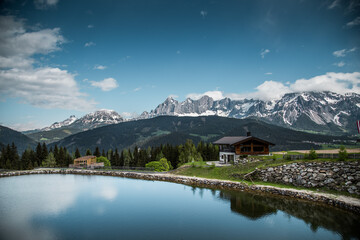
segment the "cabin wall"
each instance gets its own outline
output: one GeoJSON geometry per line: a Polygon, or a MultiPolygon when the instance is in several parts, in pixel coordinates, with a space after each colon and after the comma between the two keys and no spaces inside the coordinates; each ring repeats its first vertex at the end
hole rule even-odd
{"type": "Polygon", "coordinates": [[[241,144],[235,145],[235,151],[236,155],[264,155],[269,154],[269,145],[267,144],[256,141],[250,140],[252,141],[245,142],[241,144]]]}

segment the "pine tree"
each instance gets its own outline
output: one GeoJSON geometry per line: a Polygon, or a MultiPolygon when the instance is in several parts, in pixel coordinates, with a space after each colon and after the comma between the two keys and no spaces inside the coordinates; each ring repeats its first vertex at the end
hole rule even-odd
{"type": "Polygon", "coordinates": [[[36,161],[38,165],[40,165],[43,159],[42,158],[42,147],[40,143],[39,142],[36,148],[36,161]]]}
{"type": "Polygon", "coordinates": [[[58,147],[56,144],[53,151],[53,155],[55,159],[58,159],[59,151],[58,147]]]}
{"type": "Polygon", "coordinates": [[[94,156],[98,157],[102,156],[101,155],[99,148],[100,147],[96,147],[94,154],[94,156]]]}
{"type": "Polygon", "coordinates": [[[48,152],[47,147],[45,143],[43,143],[42,147],[41,162],[37,165],[40,166],[42,162],[43,161],[47,158],[48,154],[48,152]]]}
{"type": "Polygon", "coordinates": [[[80,152],[78,148],[76,148],[75,154],[75,158],[80,158],[81,156],[80,152]]]}
{"type": "Polygon", "coordinates": [[[41,166],[44,167],[55,167],[56,165],[56,161],[53,153],[51,151],[48,155],[48,157],[43,161],[41,166]]]}
{"type": "Polygon", "coordinates": [[[88,156],[92,155],[92,153],[90,149],[87,149],[86,152],[86,156],[88,156]]]}

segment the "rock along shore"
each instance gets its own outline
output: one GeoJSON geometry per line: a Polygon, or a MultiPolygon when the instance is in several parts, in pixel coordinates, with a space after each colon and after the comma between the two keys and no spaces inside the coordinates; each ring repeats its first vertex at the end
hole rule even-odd
{"type": "Polygon", "coordinates": [[[66,169],[48,169],[44,170],[34,170],[18,171],[4,172],[0,173],[0,177],[6,177],[35,174],[69,174],[92,175],[96,175],[113,176],[146,180],[157,181],[164,181],[178,183],[188,185],[203,187],[226,189],[230,190],[251,191],[267,193],[278,195],[291,197],[322,203],[352,211],[360,214],[360,199],[344,196],[338,196],[333,194],[321,193],[305,190],[299,190],[287,188],[280,188],[271,186],[259,185],[248,185],[245,183],[213,179],[208,179],[196,177],[181,176],[172,174],[154,173],[125,172],[121,171],[91,170],[66,169]]]}

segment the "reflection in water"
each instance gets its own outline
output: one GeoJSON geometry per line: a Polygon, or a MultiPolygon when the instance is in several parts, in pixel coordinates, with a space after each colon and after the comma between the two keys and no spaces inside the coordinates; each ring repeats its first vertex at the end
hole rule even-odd
{"type": "Polygon", "coordinates": [[[342,239],[360,238],[358,226],[360,216],[346,211],[317,204],[288,198],[244,192],[236,192],[193,187],[179,184],[97,176],[65,175],[31,175],[0,179],[0,239],[136,239],[167,239],[171,236],[176,239],[236,239],[240,238],[247,239],[342,239]]]}
{"type": "Polygon", "coordinates": [[[276,208],[274,208],[262,202],[257,200],[258,196],[255,195],[245,194],[230,193],[228,192],[220,191],[219,197],[230,201],[230,207],[232,211],[240,214],[252,220],[255,220],[260,218],[277,212],[276,208]]]}
{"type": "Polygon", "coordinates": [[[245,192],[239,192],[223,191],[223,190],[219,192],[218,197],[223,200],[230,201],[230,207],[232,211],[240,214],[252,220],[256,220],[271,214],[276,214],[278,210],[282,211],[292,216],[302,220],[315,232],[321,227],[341,234],[344,239],[348,239],[356,237],[360,239],[360,227],[353,227],[358,225],[360,220],[359,216],[340,209],[333,208],[306,201],[284,197],[267,195],[263,195],[245,192]]]}

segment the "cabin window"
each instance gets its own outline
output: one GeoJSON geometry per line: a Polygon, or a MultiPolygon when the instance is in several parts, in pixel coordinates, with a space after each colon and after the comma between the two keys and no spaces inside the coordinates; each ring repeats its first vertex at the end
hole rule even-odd
{"type": "Polygon", "coordinates": [[[262,146],[255,146],[257,147],[253,147],[254,152],[264,152],[264,147],[262,146]]]}
{"type": "Polygon", "coordinates": [[[251,147],[250,146],[248,147],[241,147],[241,152],[251,152],[251,147]]]}

